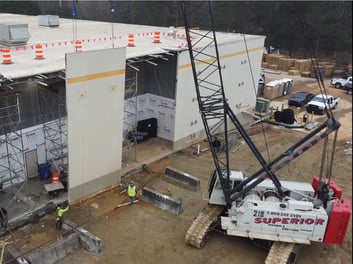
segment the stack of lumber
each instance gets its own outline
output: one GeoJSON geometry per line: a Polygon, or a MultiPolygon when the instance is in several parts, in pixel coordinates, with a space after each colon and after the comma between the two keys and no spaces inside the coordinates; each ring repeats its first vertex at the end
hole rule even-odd
{"type": "Polygon", "coordinates": [[[282,71],[287,71],[291,69],[291,67],[293,67],[295,63],[296,59],[286,58],[280,58],[279,60],[279,64],[277,65],[279,65],[278,69],[282,71]]]}
{"type": "Polygon", "coordinates": [[[268,64],[268,68],[274,70],[278,70],[279,68],[280,63],[280,59],[284,58],[288,58],[288,56],[287,55],[277,54],[266,54],[265,58],[265,62],[269,63],[268,64]]]}
{"type": "Polygon", "coordinates": [[[333,69],[335,64],[329,61],[319,61],[318,63],[319,67],[320,67],[324,68],[323,73],[324,75],[322,76],[326,77],[330,77],[328,78],[332,77],[333,69]]]}
{"type": "Polygon", "coordinates": [[[262,62],[262,63],[261,67],[264,68],[268,68],[269,67],[269,63],[267,62],[262,62]]]}
{"type": "Polygon", "coordinates": [[[295,70],[296,70],[300,73],[302,72],[306,72],[310,71],[312,64],[312,63],[310,59],[297,59],[294,64],[295,70]]]}
{"type": "Polygon", "coordinates": [[[310,73],[310,77],[315,78],[317,77],[316,74],[320,73],[320,74],[323,78],[325,75],[325,67],[321,66],[317,67],[311,67],[310,73]]]}
{"type": "Polygon", "coordinates": [[[288,70],[288,75],[300,75],[300,72],[296,70],[288,70]]]}

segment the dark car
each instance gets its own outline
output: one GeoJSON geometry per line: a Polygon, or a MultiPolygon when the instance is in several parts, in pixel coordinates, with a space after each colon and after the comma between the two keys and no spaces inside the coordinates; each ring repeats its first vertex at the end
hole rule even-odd
{"type": "Polygon", "coordinates": [[[301,107],[305,105],[312,100],[315,96],[316,95],[308,92],[298,92],[294,94],[288,99],[288,105],[291,106],[301,107]]]}

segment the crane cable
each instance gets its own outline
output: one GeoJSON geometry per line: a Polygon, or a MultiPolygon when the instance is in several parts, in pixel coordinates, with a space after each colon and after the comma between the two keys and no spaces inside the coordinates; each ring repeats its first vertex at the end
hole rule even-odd
{"type": "MultiPolygon", "coordinates": [[[[302,28],[302,30],[304,37],[307,50],[308,48],[310,58],[313,66],[315,77],[317,81],[320,91],[321,95],[325,96],[326,98],[327,94],[327,90],[324,83],[322,73],[321,73],[317,57],[315,54],[312,43],[310,41],[310,37],[308,33],[309,24],[307,22],[299,6],[295,4],[296,9],[298,18],[299,18],[299,22],[302,28]]],[[[331,107],[330,108],[327,104],[325,100],[324,103],[327,116],[332,119],[335,120],[331,107]]]]}
{"type": "MultiPolygon", "coordinates": [[[[304,33],[304,37],[307,41],[305,43],[309,52],[310,59],[312,63],[314,71],[315,77],[317,81],[320,91],[320,93],[326,97],[327,95],[327,90],[324,83],[322,74],[319,67],[318,60],[314,54],[313,45],[308,41],[310,40],[307,29],[308,29],[308,24],[299,7],[295,5],[300,24],[304,33]]],[[[255,80],[253,74],[250,61],[249,53],[245,36],[243,33],[243,37],[246,50],[247,57],[249,62],[249,66],[252,79],[253,86],[253,90],[257,98],[256,91],[255,80]]],[[[332,172],[333,163],[334,157],[335,147],[337,139],[337,132],[335,135],[331,157],[331,161],[330,164],[327,164],[329,173],[328,174],[328,178],[330,182],[332,172]]],[[[326,101],[324,101],[326,112],[327,117],[335,122],[335,119],[331,108],[327,105],[326,101]]],[[[271,161],[270,158],[268,143],[263,123],[262,124],[262,132],[264,136],[265,146],[267,154],[269,161],[271,161]]],[[[326,152],[328,156],[328,144],[325,144],[326,151],[324,151],[322,161],[322,165],[324,165],[325,154],[326,152]]],[[[323,175],[320,173],[320,177],[323,175]]]]}
{"type": "MultiPolygon", "coordinates": [[[[249,53],[249,52],[246,39],[245,34],[241,34],[243,35],[244,43],[246,51],[250,72],[252,80],[253,86],[253,91],[255,95],[256,99],[257,98],[256,91],[255,81],[252,69],[251,64],[249,53]]],[[[270,156],[268,143],[264,126],[264,122],[259,122],[261,123],[262,133],[264,137],[265,147],[268,159],[268,162],[271,162],[271,158],[270,156]]]]}
{"type": "MultiPolygon", "coordinates": [[[[316,79],[318,83],[321,95],[327,97],[327,90],[324,84],[323,78],[321,72],[319,68],[318,60],[315,56],[313,46],[311,42],[308,34],[308,30],[309,26],[298,5],[295,5],[300,24],[301,24],[305,40],[305,43],[309,52],[310,58],[311,59],[316,79]]],[[[326,170],[327,174],[326,176],[328,180],[327,185],[329,186],[331,181],[333,165],[337,139],[337,131],[336,131],[333,142],[332,147],[331,157],[329,158],[329,150],[328,137],[325,140],[322,157],[320,172],[320,183],[323,176],[323,168],[325,164],[325,157],[328,161],[330,159],[330,162],[327,162],[327,166],[326,170]]],[[[336,122],[331,107],[328,106],[325,100],[324,102],[326,111],[327,118],[333,120],[331,121],[336,122]]]]}

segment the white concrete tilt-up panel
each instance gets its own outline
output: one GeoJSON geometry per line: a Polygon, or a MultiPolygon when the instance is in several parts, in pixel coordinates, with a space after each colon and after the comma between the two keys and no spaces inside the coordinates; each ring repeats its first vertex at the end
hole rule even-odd
{"type": "MultiPolygon", "coordinates": [[[[224,43],[218,46],[224,89],[227,100],[235,113],[237,114],[243,111],[248,111],[255,107],[256,101],[256,90],[254,90],[254,79],[256,83],[257,90],[257,83],[260,72],[262,55],[265,36],[257,36],[247,40],[246,46],[242,38],[224,43]]],[[[204,129],[202,121],[200,116],[196,94],[196,90],[192,73],[191,64],[189,56],[189,52],[186,50],[178,53],[178,60],[176,104],[175,127],[174,141],[178,142],[176,148],[179,149],[199,140],[198,136],[200,136],[199,132],[204,129]]],[[[219,83],[218,79],[213,80],[212,78],[218,78],[218,75],[214,74],[207,81],[219,83]]],[[[207,47],[205,54],[209,53],[213,54],[215,47],[207,47]]],[[[207,65],[198,64],[197,67],[206,67],[207,65]]],[[[209,61],[209,57],[204,57],[204,61],[209,61]]]]}
{"type": "Polygon", "coordinates": [[[66,96],[68,123],[68,144],[69,166],[69,201],[77,200],[120,181],[121,157],[122,146],[125,69],[126,48],[107,49],[66,54],[66,96]]]}

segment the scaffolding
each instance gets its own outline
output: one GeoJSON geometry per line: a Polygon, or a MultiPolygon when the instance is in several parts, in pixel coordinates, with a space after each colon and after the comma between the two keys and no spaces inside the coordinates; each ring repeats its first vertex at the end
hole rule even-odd
{"type": "Polygon", "coordinates": [[[43,104],[44,113],[40,115],[41,122],[43,123],[43,130],[45,149],[46,161],[55,167],[60,164],[67,164],[68,160],[67,139],[67,119],[65,97],[65,86],[59,85],[52,81],[47,80],[60,80],[60,77],[55,76],[53,77],[45,77],[44,80],[37,82],[40,84],[39,95],[40,100],[43,104]]]}
{"type": "Polygon", "coordinates": [[[136,154],[136,142],[135,137],[131,137],[131,133],[137,130],[137,92],[138,68],[134,67],[127,67],[126,71],[125,80],[124,111],[124,129],[122,155],[122,167],[125,167],[129,165],[129,163],[137,161],[136,154]]]}
{"type": "Polygon", "coordinates": [[[58,86],[43,82],[37,82],[31,83],[31,79],[27,78],[19,81],[7,80],[0,82],[0,180],[1,188],[5,188],[10,191],[12,197],[5,207],[10,208],[13,201],[21,200],[28,209],[30,203],[27,183],[30,177],[29,172],[29,166],[26,159],[27,150],[24,146],[28,136],[31,136],[32,131],[24,132],[31,126],[40,124],[43,131],[46,160],[56,167],[60,163],[67,163],[67,135],[65,95],[65,89],[61,82],[58,86]],[[29,112],[33,114],[31,119],[26,118],[25,111],[21,114],[22,104],[26,105],[25,100],[31,104],[32,108],[29,112]],[[27,90],[27,98],[24,94],[25,87],[29,87],[27,90]],[[19,86],[23,81],[25,86],[19,86]]]}
{"type": "MultiPolygon", "coordinates": [[[[20,108],[19,91],[17,91],[9,85],[1,85],[0,102],[0,147],[1,151],[0,156],[0,174],[2,187],[10,184],[11,191],[14,195],[14,197],[25,188],[27,180],[27,174],[26,176],[23,144],[22,129],[20,108]]],[[[14,200],[12,198],[7,206],[9,207],[14,200]]],[[[22,202],[27,202],[27,198],[26,200],[22,202]]]]}

